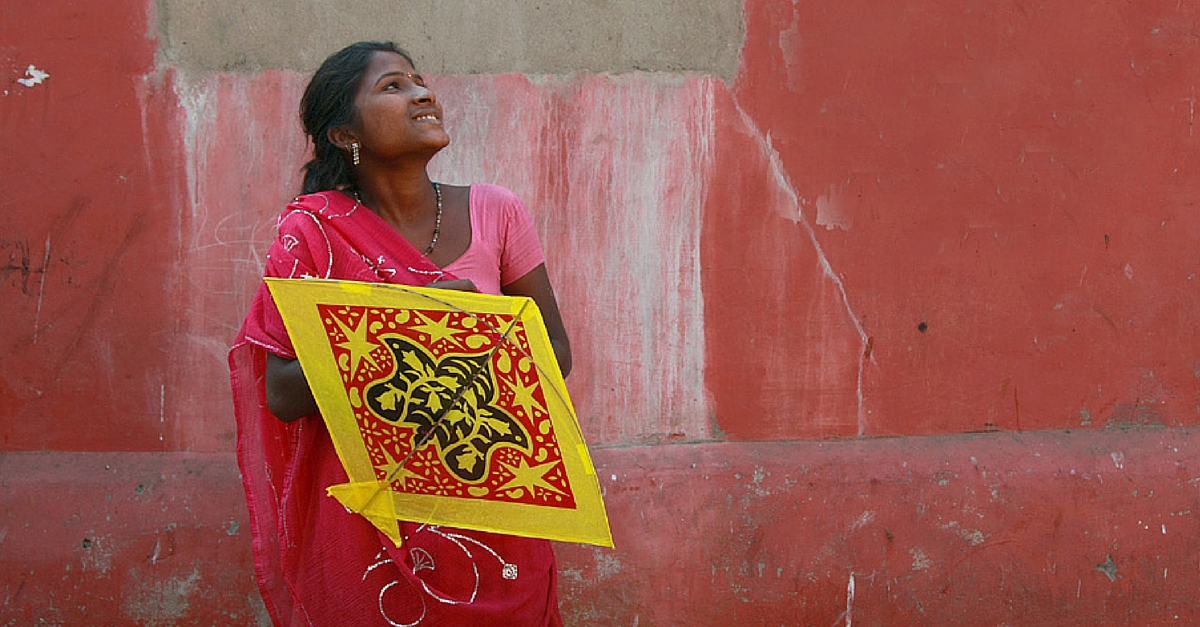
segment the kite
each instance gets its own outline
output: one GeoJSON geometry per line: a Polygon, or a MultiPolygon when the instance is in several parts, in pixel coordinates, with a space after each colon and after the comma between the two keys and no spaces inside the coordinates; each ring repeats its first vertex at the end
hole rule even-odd
{"type": "Polygon", "coordinates": [[[350,483],[330,486],[327,492],[350,510],[366,517],[399,547],[399,520],[611,547],[612,540],[597,478],[538,308],[531,299],[353,281],[266,278],[350,483]]]}

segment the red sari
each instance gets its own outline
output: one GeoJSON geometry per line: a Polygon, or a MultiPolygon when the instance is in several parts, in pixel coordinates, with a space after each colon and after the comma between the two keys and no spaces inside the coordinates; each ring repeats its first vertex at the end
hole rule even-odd
{"type": "MultiPolygon", "coordinates": [[[[548,541],[401,522],[402,546],[398,548],[364,518],[345,509],[324,489],[348,480],[319,414],[284,424],[266,407],[264,384],[267,351],[292,360],[296,355],[265,284],[260,287],[229,356],[235,408],[239,424],[238,456],[251,516],[257,577],[264,600],[275,625],[416,627],[450,625],[546,627],[561,625],[556,596],[556,571],[552,549],[548,541]]],[[[269,251],[265,274],[274,277],[316,277],[417,285],[455,278],[431,263],[379,216],[340,192],[323,192],[297,198],[278,219],[279,235],[269,251]]]]}

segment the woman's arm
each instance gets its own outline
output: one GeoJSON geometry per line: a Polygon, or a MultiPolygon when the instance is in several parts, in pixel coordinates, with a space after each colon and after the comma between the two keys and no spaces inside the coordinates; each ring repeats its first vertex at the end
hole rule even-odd
{"type": "Polygon", "coordinates": [[[284,422],[290,422],[318,411],[316,403],[298,360],[283,358],[268,352],[267,357],[265,383],[267,404],[272,413],[284,422]]]}
{"type": "Polygon", "coordinates": [[[564,378],[570,373],[572,366],[572,359],[569,341],[545,265],[541,264],[520,278],[504,286],[502,290],[506,295],[530,297],[539,307],[561,371],[564,378]]]}
{"type": "MultiPolygon", "coordinates": [[[[288,359],[269,353],[267,357],[265,383],[267,404],[272,413],[282,421],[289,422],[316,413],[318,408],[298,360],[288,359]]],[[[572,362],[569,341],[545,266],[542,264],[503,288],[504,294],[531,297],[541,311],[560,369],[564,378],[570,373],[572,362]]],[[[476,291],[473,284],[468,281],[455,282],[443,282],[429,286],[464,291],[476,291]]]]}

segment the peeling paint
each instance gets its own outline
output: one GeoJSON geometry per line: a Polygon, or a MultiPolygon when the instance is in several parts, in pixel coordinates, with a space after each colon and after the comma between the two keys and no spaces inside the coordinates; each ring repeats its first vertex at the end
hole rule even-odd
{"type": "Polygon", "coordinates": [[[83,572],[96,572],[103,576],[107,576],[113,565],[113,549],[111,537],[105,536],[93,536],[95,537],[84,538],[81,544],[83,551],[81,558],[83,572]]]}
{"type": "Polygon", "coordinates": [[[596,573],[596,580],[605,580],[617,575],[621,572],[622,565],[620,560],[616,554],[610,551],[599,549],[595,549],[594,554],[596,573]]]}
{"type": "Polygon", "coordinates": [[[918,571],[928,570],[933,564],[932,560],[930,560],[923,550],[919,548],[914,548],[909,551],[912,558],[912,565],[911,570],[918,571]]]}
{"type": "Polygon", "coordinates": [[[51,76],[48,73],[38,69],[33,65],[29,65],[25,74],[25,78],[17,79],[17,82],[27,87],[33,87],[42,83],[51,76]]]}
{"type": "Polygon", "coordinates": [[[817,209],[816,224],[822,226],[831,231],[836,228],[845,231],[851,230],[853,223],[853,217],[850,213],[844,194],[839,188],[831,185],[827,193],[818,197],[815,204],[817,209]]]}
{"type": "Polygon", "coordinates": [[[122,609],[126,616],[140,622],[148,627],[168,627],[175,624],[177,620],[186,616],[201,582],[201,574],[199,568],[195,568],[186,576],[178,576],[160,580],[150,577],[143,578],[136,570],[132,570],[127,574],[131,582],[131,588],[122,603],[122,609]]]}
{"type": "Polygon", "coordinates": [[[1100,572],[1107,576],[1110,582],[1115,582],[1118,574],[1118,569],[1112,555],[1108,554],[1104,562],[1096,566],[1095,570],[1100,572]]]}
{"type": "Polygon", "coordinates": [[[866,526],[875,520],[875,513],[872,511],[864,511],[855,521],[850,527],[850,531],[856,531],[866,526]]]}

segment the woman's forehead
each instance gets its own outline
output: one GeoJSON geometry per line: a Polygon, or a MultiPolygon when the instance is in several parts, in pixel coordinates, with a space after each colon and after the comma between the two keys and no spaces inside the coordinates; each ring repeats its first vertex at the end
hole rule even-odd
{"type": "Polygon", "coordinates": [[[366,73],[367,77],[372,81],[387,73],[399,71],[402,72],[415,72],[415,70],[410,62],[402,56],[396,53],[388,51],[375,51],[367,68],[366,73]]]}

